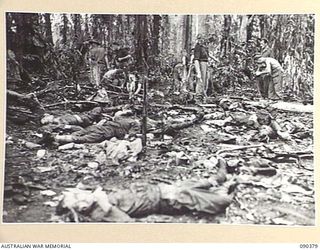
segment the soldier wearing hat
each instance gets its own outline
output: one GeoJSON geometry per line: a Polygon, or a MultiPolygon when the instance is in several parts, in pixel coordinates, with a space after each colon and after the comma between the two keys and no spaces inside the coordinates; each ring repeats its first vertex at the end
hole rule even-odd
{"type": "Polygon", "coordinates": [[[101,45],[99,41],[92,39],[88,41],[88,42],[90,46],[89,53],[88,51],[88,56],[90,67],[90,80],[92,84],[96,87],[100,87],[101,79],[100,81],[101,69],[104,64],[109,65],[108,59],[107,57],[107,53],[106,49],[100,46],[101,45]]]}
{"type": "Polygon", "coordinates": [[[195,68],[197,73],[196,94],[196,101],[199,102],[203,101],[203,98],[206,97],[207,81],[207,67],[208,59],[209,55],[207,47],[205,47],[203,37],[200,33],[199,35],[198,33],[196,43],[194,50],[194,60],[195,68]]]}
{"type": "Polygon", "coordinates": [[[256,72],[256,76],[258,77],[263,76],[267,76],[263,78],[267,87],[267,98],[271,99],[272,100],[276,100],[280,99],[281,95],[282,83],[284,70],[283,69],[279,62],[275,59],[270,57],[263,57],[260,55],[255,56],[255,60],[258,66],[258,70],[256,72]]]}

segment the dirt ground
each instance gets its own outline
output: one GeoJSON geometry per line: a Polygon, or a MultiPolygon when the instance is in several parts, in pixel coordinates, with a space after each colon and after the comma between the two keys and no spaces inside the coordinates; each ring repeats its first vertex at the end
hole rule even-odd
{"type": "MultiPolygon", "coordinates": [[[[95,161],[95,153],[92,144],[86,144],[84,149],[75,149],[59,151],[55,148],[44,148],[45,156],[37,157],[38,149],[29,149],[21,140],[36,143],[38,139],[37,134],[39,127],[36,123],[30,122],[22,126],[7,120],[7,137],[11,136],[6,144],[4,203],[3,219],[4,223],[17,222],[28,222],[43,223],[60,222],[55,213],[55,199],[66,187],[74,187],[81,182],[87,189],[93,189],[100,184],[106,191],[114,189],[128,187],[132,182],[163,183],[172,183],[178,180],[193,178],[207,178],[215,173],[215,168],[203,162],[213,156],[219,150],[241,145],[252,145],[260,143],[250,141],[249,137],[256,133],[254,129],[243,126],[211,126],[207,129],[203,127],[203,122],[178,131],[172,136],[166,136],[164,141],[158,138],[149,139],[146,154],[141,154],[137,162],[122,161],[120,165],[114,165],[107,163],[98,166],[90,163],[95,161]],[[183,157],[177,159],[172,152],[180,152],[191,157],[187,158],[183,157]],[[224,139],[225,133],[235,136],[232,140],[224,139]]],[[[315,221],[314,181],[313,160],[313,139],[311,135],[286,141],[276,138],[264,143],[265,147],[234,151],[224,155],[229,167],[228,177],[239,176],[240,183],[237,187],[232,204],[221,214],[214,216],[192,212],[184,215],[151,215],[135,220],[140,222],[187,223],[244,224],[283,225],[314,225],[315,221]],[[263,175],[253,175],[246,171],[246,163],[256,157],[271,159],[277,174],[271,176],[263,175]],[[297,158],[289,152],[306,152],[305,157],[297,158]],[[275,158],[277,152],[290,154],[275,158]]],[[[310,132],[313,128],[313,119],[312,114],[304,113],[284,112],[278,111],[277,119],[281,121],[288,121],[298,118],[310,132]]],[[[223,112],[218,105],[203,107],[205,113],[223,112]]],[[[182,118],[189,115],[188,111],[172,110],[169,115],[182,118]]],[[[66,111],[56,109],[56,114],[61,114],[66,111]]]]}

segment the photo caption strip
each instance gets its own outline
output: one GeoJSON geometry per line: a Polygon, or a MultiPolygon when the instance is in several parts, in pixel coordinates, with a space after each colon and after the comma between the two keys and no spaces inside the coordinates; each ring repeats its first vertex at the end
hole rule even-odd
{"type": "Polygon", "coordinates": [[[228,243],[198,243],[200,244],[193,243],[189,244],[185,243],[181,244],[177,243],[1,243],[0,249],[71,249],[75,250],[96,249],[101,250],[110,249],[117,250],[130,249],[130,250],[134,249],[145,250],[150,249],[161,250],[165,247],[166,249],[185,250],[193,250],[197,247],[201,247],[202,250],[222,249],[223,250],[253,250],[257,249],[268,250],[274,248],[280,248],[284,250],[289,249],[319,249],[319,243],[300,243],[291,244],[281,243],[277,244],[273,243],[265,243],[267,244],[259,243],[244,244],[228,243]]]}

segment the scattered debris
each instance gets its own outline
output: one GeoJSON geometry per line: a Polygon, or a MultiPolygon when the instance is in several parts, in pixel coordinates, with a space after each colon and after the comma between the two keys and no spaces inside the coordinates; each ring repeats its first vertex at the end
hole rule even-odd
{"type": "MultiPolygon", "coordinates": [[[[30,206],[35,198],[29,194],[38,190],[43,197],[53,197],[51,201],[42,201],[43,206],[58,209],[62,196],[56,196],[62,188],[72,187],[63,193],[72,207],[67,215],[54,218],[57,222],[74,221],[142,221],[146,220],[159,221],[164,220],[179,221],[174,216],[150,215],[144,218],[134,218],[122,213],[116,213],[109,218],[101,211],[90,215],[83,212],[109,193],[135,181],[172,186],[180,181],[196,178],[204,178],[209,181],[211,176],[217,174],[220,159],[226,159],[226,175],[240,183],[234,190],[235,197],[228,207],[224,220],[233,223],[292,225],[314,225],[313,214],[309,217],[288,212],[278,212],[265,206],[270,203],[279,202],[284,204],[291,203],[295,206],[303,205],[312,210],[314,206],[314,182],[306,177],[312,175],[313,148],[312,143],[313,130],[312,119],[307,111],[303,113],[303,119],[290,113],[280,113],[276,115],[270,108],[273,103],[263,102],[256,103],[246,100],[239,100],[235,102],[225,99],[218,104],[208,104],[196,107],[180,105],[155,104],[151,103],[148,117],[147,152],[142,154],[143,148],[139,133],[122,139],[113,138],[99,143],[68,143],[55,148],[42,149],[42,145],[31,141],[44,138],[33,131],[28,138],[15,139],[11,134],[6,136],[7,147],[19,146],[27,151],[38,150],[29,156],[36,165],[31,169],[34,180],[21,182],[20,187],[12,184],[6,186],[5,193],[6,199],[12,199],[18,206],[30,206]],[[94,192],[101,183],[105,192],[101,189],[95,194],[102,197],[91,199],[94,192]],[[78,203],[79,199],[83,199],[83,203],[78,203]]],[[[108,114],[101,117],[99,124],[110,120],[114,117],[126,117],[135,116],[141,112],[141,105],[131,110],[124,106],[104,107],[108,114]]],[[[70,124],[58,126],[53,129],[45,128],[60,136],[74,131],[70,124]]],[[[194,222],[196,214],[185,215],[194,222]]],[[[206,216],[203,221],[211,221],[206,216]]],[[[53,120],[48,115],[46,120],[53,120]]]]}
{"type": "Polygon", "coordinates": [[[46,196],[55,196],[56,194],[57,193],[51,190],[44,190],[39,192],[41,193],[39,194],[46,196]]]}
{"type": "Polygon", "coordinates": [[[85,145],[81,144],[79,144],[71,142],[72,143],[69,143],[62,145],[58,147],[58,150],[62,151],[66,150],[77,149],[84,149],[85,147],[85,145]]]}
{"type": "Polygon", "coordinates": [[[43,149],[39,150],[37,152],[37,158],[40,159],[44,157],[46,155],[47,151],[43,149]]]}

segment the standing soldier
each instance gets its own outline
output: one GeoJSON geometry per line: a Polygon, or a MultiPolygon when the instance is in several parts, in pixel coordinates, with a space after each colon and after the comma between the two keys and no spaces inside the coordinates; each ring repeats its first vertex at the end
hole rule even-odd
{"type": "Polygon", "coordinates": [[[279,62],[275,59],[274,58],[257,56],[256,58],[255,58],[259,68],[257,72],[256,71],[256,76],[265,76],[263,81],[268,81],[268,95],[267,97],[272,100],[276,100],[280,99],[281,95],[282,85],[283,75],[284,71],[282,67],[279,62]],[[263,68],[259,67],[263,64],[263,68]]]}
{"type": "Polygon", "coordinates": [[[101,83],[100,77],[101,73],[101,69],[105,63],[109,68],[109,64],[107,56],[106,49],[100,46],[100,43],[96,40],[90,40],[89,42],[90,46],[89,53],[88,51],[88,56],[90,68],[90,80],[92,85],[93,85],[97,88],[99,88],[101,83]]]}
{"type": "Polygon", "coordinates": [[[206,96],[207,82],[207,71],[208,53],[208,49],[205,47],[204,42],[202,35],[198,34],[196,44],[194,50],[194,58],[195,68],[197,73],[196,94],[196,101],[201,103],[206,96]]]}
{"type": "MultiPolygon", "coordinates": [[[[262,98],[268,98],[268,93],[270,78],[270,76],[263,74],[265,75],[260,75],[257,79],[257,85],[259,93],[262,98]]],[[[261,53],[261,57],[273,57],[273,54],[271,49],[268,44],[268,40],[265,38],[263,38],[260,43],[261,53]]],[[[258,66],[262,67],[262,65],[260,65],[258,66]]],[[[261,70],[261,68],[260,69],[257,70],[261,70]]]]}

